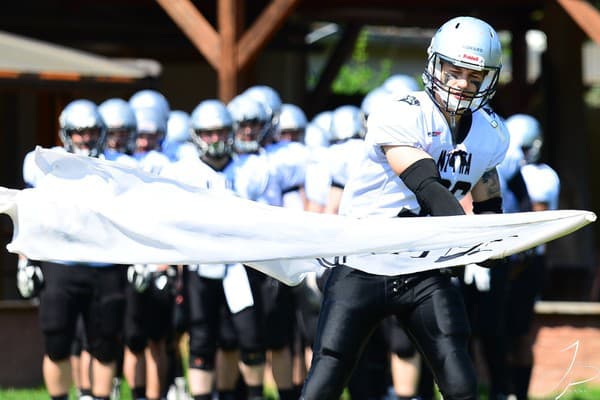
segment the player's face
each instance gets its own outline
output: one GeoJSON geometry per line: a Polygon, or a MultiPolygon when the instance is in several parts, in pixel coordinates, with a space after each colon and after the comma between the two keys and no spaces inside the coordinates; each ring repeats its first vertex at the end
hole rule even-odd
{"type": "Polygon", "coordinates": [[[222,128],[224,129],[216,129],[199,131],[198,134],[200,139],[204,142],[209,145],[219,142],[226,142],[228,134],[228,129],[222,128]]]}
{"type": "Polygon", "coordinates": [[[259,136],[261,130],[263,126],[262,122],[256,121],[244,121],[239,124],[238,130],[237,128],[236,133],[236,139],[242,141],[248,142],[252,141],[256,141],[259,136]]]}
{"type": "Polygon", "coordinates": [[[100,130],[95,128],[90,129],[86,129],[78,131],[73,131],[70,136],[72,144],[75,149],[80,150],[84,152],[88,152],[92,150],[96,145],[100,137],[100,130]]]}
{"type": "Polygon", "coordinates": [[[441,71],[442,81],[449,89],[451,95],[458,99],[463,98],[466,96],[470,97],[478,92],[484,78],[484,72],[456,66],[449,63],[443,62],[441,71]]]}
{"type": "Polygon", "coordinates": [[[136,152],[148,152],[154,150],[158,148],[158,144],[159,134],[157,133],[139,133],[136,138],[136,152]]]}
{"type": "Polygon", "coordinates": [[[280,139],[281,141],[302,142],[303,130],[297,129],[293,129],[295,130],[282,130],[280,133],[280,139]]]}
{"type": "Polygon", "coordinates": [[[129,131],[124,129],[113,129],[108,131],[106,142],[107,148],[120,151],[125,148],[126,148],[129,137],[129,131]]]}

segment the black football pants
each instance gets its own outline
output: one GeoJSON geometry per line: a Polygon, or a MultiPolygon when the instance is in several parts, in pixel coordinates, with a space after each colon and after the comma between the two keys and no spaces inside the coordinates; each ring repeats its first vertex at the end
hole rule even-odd
{"type": "Polygon", "coordinates": [[[311,367],[302,392],[302,400],[338,400],[369,337],[379,323],[390,314],[397,316],[431,370],[445,400],[468,400],[477,398],[477,383],[475,371],[468,350],[468,341],[470,329],[463,301],[459,289],[452,284],[449,276],[437,270],[415,274],[392,276],[382,276],[370,274],[343,265],[333,268],[325,286],[324,297],[318,324],[311,367]]]}

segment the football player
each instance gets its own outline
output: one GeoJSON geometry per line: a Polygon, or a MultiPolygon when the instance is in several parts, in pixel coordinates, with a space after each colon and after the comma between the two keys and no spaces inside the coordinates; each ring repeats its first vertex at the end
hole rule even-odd
{"type": "MultiPolygon", "coordinates": [[[[542,292],[546,261],[545,253],[546,247],[543,245],[510,259],[511,263],[507,317],[509,344],[509,373],[511,393],[519,400],[526,400],[533,364],[533,350],[534,336],[531,328],[533,319],[535,302],[542,292]]],[[[513,145],[519,147],[523,154],[524,162],[520,169],[531,205],[532,211],[554,210],[558,208],[560,185],[560,180],[553,168],[540,160],[543,141],[542,129],[537,119],[527,114],[515,114],[506,119],[506,123],[513,145]]]]}
{"type": "MultiPolygon", "coordinates": [[[[496,167],[504,157],[508,146],[508,135],[502,121],[486,106],[495,92],[501,67],[501,44],[495,30],[484,21],[470,17],[458,17],[448,21],[437,30],[432,39],[423,78],[425,89],[389,102],[369,116],[363,156],[345,186],[340,206],[340,214],[363,218],[464,215],[459,199],[471,192],[475,213],[493,213],[503,211],[496,167]]],[[[460,290],[452,284],[450,274],[437,269],[418,273],[389,276],[369,274],[350,267],[358,261],[350,256],[333,268],[324,286],[324,297],[315,341],[313,361],[301,395],[303,399],[338,399],[373,329],[387,316],[395,315],[430,367],[443,397],[448,400],[478,398],[477,379],[468,348],[470,329],[460,290]]],[[[372,255],[367,262],[377,265],[378,255],[372,255]]]]}
{"type": "MultiPolygon", "coordinates": [[[[66,262],[46,262],[38,263],[22,258],[18,273],[18,288],[22,296],[28,298],[40,293],[40,324],[45,340],[45,353],[43,361],[43,374],[48,392],[52,399],[67,399],[70,386],[70,359],[71,347],[74,342],[78,320],[83,320],[85,348],[91,356],[91,388],[81,394],[83,398],[108,399],[112,389],[112,380],[115,375],[116,363],[120,353],[124,307],[125,276],[123,266],[94,263],[66,262]]],[[[68,104],[61,113],[59,119],[59,134],[64,150],[72,153],[96,157],[103,153],[106,134],[106,127],[95,103],[80,98],[68,104]]],[[[37,187],[54,184],[52,177],[43,175],[34,163],[33,153],[29,153],[24,162],[24,177],[28,185],[37,187]]]]}
{"type": "MultiPolygon", "coordinates": [[[[265,357],[259,309],[259,287],[255,277],[256,273],[247,269],[240,264],[232,265],[221,264],[217,265],[192,265],[187,267],[185,274],[189,312],[189,336],[190,340],[189,375],[190,392],[195,400],[211,399],[214,386],[220,399],[233,398],[238,375],[238,349],[241,357],[241,372],[248,389],[248,398],[261,398],[263,389],[262,381],[265,357]]],[[[239,196],[254,200],[265,191],[268,183],[268,168],[262,157],[256,156],[239,157],[233,153],[234,140],[233,133],[234,121],[228,108],[219,100],[211,99],[200,102],[191,113],[192,138],[197,145],[200,156],[195,158],[184,158],[164,169],[161,175],[198,187],[231,195],[233,191],[239,196]]],[[[258,149],[255,143],[243,139],[239,144],[240,148],[258,149]]]]}

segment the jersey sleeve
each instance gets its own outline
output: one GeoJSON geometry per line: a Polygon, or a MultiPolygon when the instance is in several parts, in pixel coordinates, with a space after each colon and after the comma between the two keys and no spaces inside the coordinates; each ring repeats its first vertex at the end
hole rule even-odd
{"type": "Polygon", "coordinates": [[[494,128],[496,142],[494,147],[495,151],[494,151],[487,169],[489,170],[494,168],[501,164],[507,155],[508,150],[510,141],[508,131],[501,119],[496,117],[497,127],[494,128]]]}
{"type": "Polygon", "coordinates": [[[400,99],[390,100],[383,103],[381,107],[374,111],[369,117],[367,123],[367,134],[365,140],[369,146],[377,146],[402,145],[426,149],[426,135],[423,134],[424,130],[424,126],[420,103],[418,99],[410,95],[400,99]]]}

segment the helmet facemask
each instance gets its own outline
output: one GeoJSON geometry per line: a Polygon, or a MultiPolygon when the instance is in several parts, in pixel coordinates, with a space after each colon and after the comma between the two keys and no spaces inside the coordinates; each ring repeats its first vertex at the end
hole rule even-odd
{"type": "MultiPolygon", "coordinates": [[[[427,65],[422,76],[425,89],[428,94],[441,110],[451,116],[459,115],[468,111],[473,112],[485,106],[491,99],[495,93],[502,64],[502,47],[497,33],[490,25],[483,21],[472,17],[465,16],[453,18],[442,25],[433,36],[429,47],[427,51],[428,57],[427,65]],[[477,78],[477,82],[469,82],[470,92],[461,88],[453,89],[448,86],[449,78],[446,68],[481,72],[483,76],[477,78]]],[[[463,80],[466,75],[461,73],[462,77],[456,77],[463,80]]]]}
{"type": "Polygon", "coordinates": [[[427,68],[423,75],[423,79],[426,90],[439,107],[444,111],[451,114],[462,114],[469,110],[473,112],[485,106],[491,99],[495,93],[500,71],[500,67],[483,67],[461,61],[453,60],[435,52],[430,55],[428,62],[427,68]],[[484,75],[483,79],[476,91],[471,91],[453,88],[448,86],[443,75],[443,65],[444,63],[477,71],[483,71],[484,75]]]}
{"type": "Polygon", "coordinates": [[[216,159],[222,159],[232,154],[233,135],[230,127],[225,127],[220,129],[227,132],[225,139],[221,140],[221,139],[211,143],[206,142],[202,137],[204,132],[213,132],[219,129],[209,130],[194,130],[192,136],[200,151],[200,154],[209,158],[216,159]]]}
{"type": "Polygon", "coordinates": [[[96,127],[91,128],[75,129],[65,130],[61,138],[63,140],[65,149],[71,153],[84,156],[97,157],[102,153],[105,143],[105,132],[104,128],[96,127]],[[75,134],[83,135],[87,131],[93,131],[97,133],[95,137],[91,137],[87,140],[83,141],[79,145],[73,142],[72,135],[75,134]]]}

